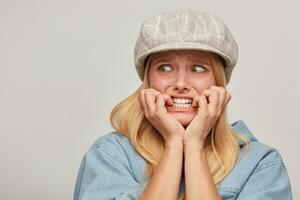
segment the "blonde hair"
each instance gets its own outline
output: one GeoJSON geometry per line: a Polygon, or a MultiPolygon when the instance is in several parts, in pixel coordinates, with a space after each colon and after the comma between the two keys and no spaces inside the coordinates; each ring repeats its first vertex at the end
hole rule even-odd
{"type": "MultiPolygon", "coordinates": [[[[147,119],[144,115],[143,109],[139,102],[138,97],[140,90],[149,88],[148,73],[150,65],[151,55],[146,61],[143,81],[139,88],[132,94],[116,105],[112,110],[110,117],[110,122],[113,128],[128,138],[136,150],[146,161],[146,167],[144,177],[145,186],[155,171],[164,150],[164,142],[163,138],[147,119]]],[[[248,150],[249,143],[248,139],[242,135],[232,130],[227,120],[227,115],[226,106],[215,124],[206,138],[205,143],[205,152],[208,163],[214,182],[216,185],[229,174],[237,162],[239,157],[239,146],[237,141],[240,140],[248,150]]],[[[224,64],[222,58],[215,54],[210,53],[209,56],[213,69],[216,81],[216,85],[224,87],[226,90],[226,82],[224,68],[224,64]]],[[[179,200],[184,199],[185,193],[179,195],[179,200]]]]}

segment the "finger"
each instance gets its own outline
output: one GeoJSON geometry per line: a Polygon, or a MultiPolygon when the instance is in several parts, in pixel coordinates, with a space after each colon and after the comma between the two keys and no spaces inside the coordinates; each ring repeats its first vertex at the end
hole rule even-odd
{"type": "Polygon", "coordinates": [[[153,88],[149,88],[145,90],[148,92],[150,92],[156,95],[160,94],[161,92],[153,88]]]}
{"type": "Polygon", "coordinates": [[[140,104],[142,107],[145,114],[146,117],[148,114],[147,107],[146,107],[144,95],[145,95],[145,90],[141,90],[139,94],[139,100],[140,104]]]}
{"type": "MultiPolygon", "coordinates": [[[[219,94],[220,92],[219,91],[215,91],[211,90],[213,91],[212,94],[212,102],[210,108],[209,106],[210,110],[210,113],[214,116],[219,116],[221,112],[222,108],[221,109],[222,104],[221,106],[219,98],[220,94],[219,94]]],[[[222,101],[221,103],[223,103],[222,101]]]]}
{"type": "Polygon", "coordinates": [[[212,90],[208,89],[206,89],[202,91],[201,95],[202,95],[206,96],[208,104],[210,104],[212,101],[212,90]]]}
{"type": "Polygon", "coordinates": [[[155,96],[155,101],[154,101],[156,104],[157,97],[160,93],[161,95],[161,92],[154,89],[150,89],[149,91],[152,95],[153,93],[154,98],[155,96]]]}
{"type": "Polygon", "coordinates": [[[165,105],[167,101],[172,101],[171,97],[169,95],[165,94],[159,94],[157,97],[156,107],[157,111],[162,111],[162,110],[166,111],[166,109],[165,105]]]}
{"type": "Polygon", "coordinates": [[[217,91],[219,95],[219,100],[218,107],[217,105],[219,111],[221,111],[226,103],[226,100],[227,92],[225,88],[220,86],[210,86],[210,89],[214,91],[217,91]]]}
{"type": "Polygon", "coordinates": [[[171,96],[169,94],[163,93],[162,94],[166,102],[166,104],[170,105],[171,107],[173,105],[173,101],[171,96]]]}
{"type": "MultiPolygon", "coordinates": [[[[164,94],[169,95],[165,93],[162,93],[159,91],[153,88],[149,88],[148,91],[152,91],[150,92],[153,93],[156,97],[160,94],[164,94]]],[[[168,96],[171,98],[167,98],[166,103],[168,103],[168,105],[172,105],[173,103],[173,101],[170,95],[168,96]]],[[[157,100],[156,98],[156,100],[155,103],[157,100]]]]}
{"type": "Polygon", "coordinates": [[[216,90],[222,90],[222,87],[224,90],[224,87],[215,85],[211,85],[209,88],[209,89],[216,90]]]}
{"type": "Polygon", "coordinates": [[[210,102],[211,105],[216,108],[218,107],[219,99],[219,91],[210,90],[210,94],[209,98],[210,102]]]}
{"type": "Polygon", "coordinates": [[[194,107],[198,106],[198,102],[199,102],[201,96],[199,95],[197,95],[197,96],[193,98],[192,107],[194,107]]]}
{"type": "Polygon", "coordinates": [[[199,101],[198,100],[199,110],[203,110],[204,113],[207,113],[208,111],[208,107],[207,109],[208,105],[207,99],[205,95],[201,95],[199,101]]]}
{"type": "Polygon", "coordinates": [[[224,109],[224,108],[228,103],[231,98],[231,96],[227,90],[226,89],[226,88],[220,86],[216,87],[218,86],[211,86],[212,91],[213,90],[215,90],[219,91],[219,104],[218,106],[221,111],[224,109]]]}
{"type": "Polygon", "coordinates": [[[218,109],[219,97],[218,91],[212,90],[213,89],[203,90],[203,95],[209,96],[208,97],[209,101],[208,106],[208,108],[210,115],[215,116],[219,114],[220,110],[218,109]]]}
{"type": "Polygon", "coordinates": [[[155,106],[156,98],[157,94],[154,92],[149,90],[147,91],[146,91],[144,96],[145,100],[145,105],[149,115],[152,115],[155,111],[155,106]]]}

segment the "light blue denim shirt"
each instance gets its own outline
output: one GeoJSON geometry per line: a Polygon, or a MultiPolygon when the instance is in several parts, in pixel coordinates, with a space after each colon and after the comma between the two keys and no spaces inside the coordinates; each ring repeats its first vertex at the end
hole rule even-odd
{"type": "MultiPolygon", "coordinates": [[[[117,132],[111,132],[98,138],[86,153],[82,159],[78,174],[74,192],[74,200],[137,200],[146,185],[143,181],[144,172],[146,163],[144,159],[135,151],[128,138],[117,132]]],[[[263,143],[258,141],[241,119],[231,124],[232,129],[237,132],[241,133],[251,140],[251,150],[240,159],[228,176],[225,177],[217,186],[218,191],[223,200],[293,200],[290,180],[283,160],[278,150],[263,143]]],[[[184,176],[182,176],[180,187],[180,193],[185,192],[185,187],[184,176]]],[[[244,146],[239,142],[241,151],[244,146]]]]}

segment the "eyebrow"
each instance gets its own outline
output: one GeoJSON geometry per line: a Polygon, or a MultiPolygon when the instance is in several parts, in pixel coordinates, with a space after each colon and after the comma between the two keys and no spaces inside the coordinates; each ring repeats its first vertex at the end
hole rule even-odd
{"type": "Polygon", "coordinates": [[[201,58],[196,58],[195,61],[200,62],[204,62],[202,63],[206,64],[210,66],[211,64],[209,60],[208,61],[201,58]]]}
{"type": "Polygon", "coordinates": [[[158,57],[155,61],[155,62],[152,63],[156,64],[162,62],[170,61],[172,57],[173,56],[162,56],[158,57]]]}

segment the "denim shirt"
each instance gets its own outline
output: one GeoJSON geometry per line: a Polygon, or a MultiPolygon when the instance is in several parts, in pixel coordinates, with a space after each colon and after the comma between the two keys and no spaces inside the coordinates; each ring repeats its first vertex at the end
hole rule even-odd
{"type": "MultiPolygon", "coordinates": [[[[106,134],[98,138],[82,158],[80,167],[78,173],[74,193],[73,200],[137,200],[140,195],[147,184],[143,179],[146,161],[137,153],[127,137],[117,132],[113,131],[106,134]]],[[[216,186],[222,200],[293,200],[290,180],[283,160],[278,150],[263,143],[258,141],[242,120],[238,120],[230,125],[233,130],[242,134],[249,138],[251,142],[251,148],[246,154],[242,156],[229,174],[216,186]]],[[[180,184],[180,193],[185,192],[185,185],[184,176],[182,176],[180,184]]],[[[240,150],[244,149],[242,144],[239,140],[240,150]]]]}

